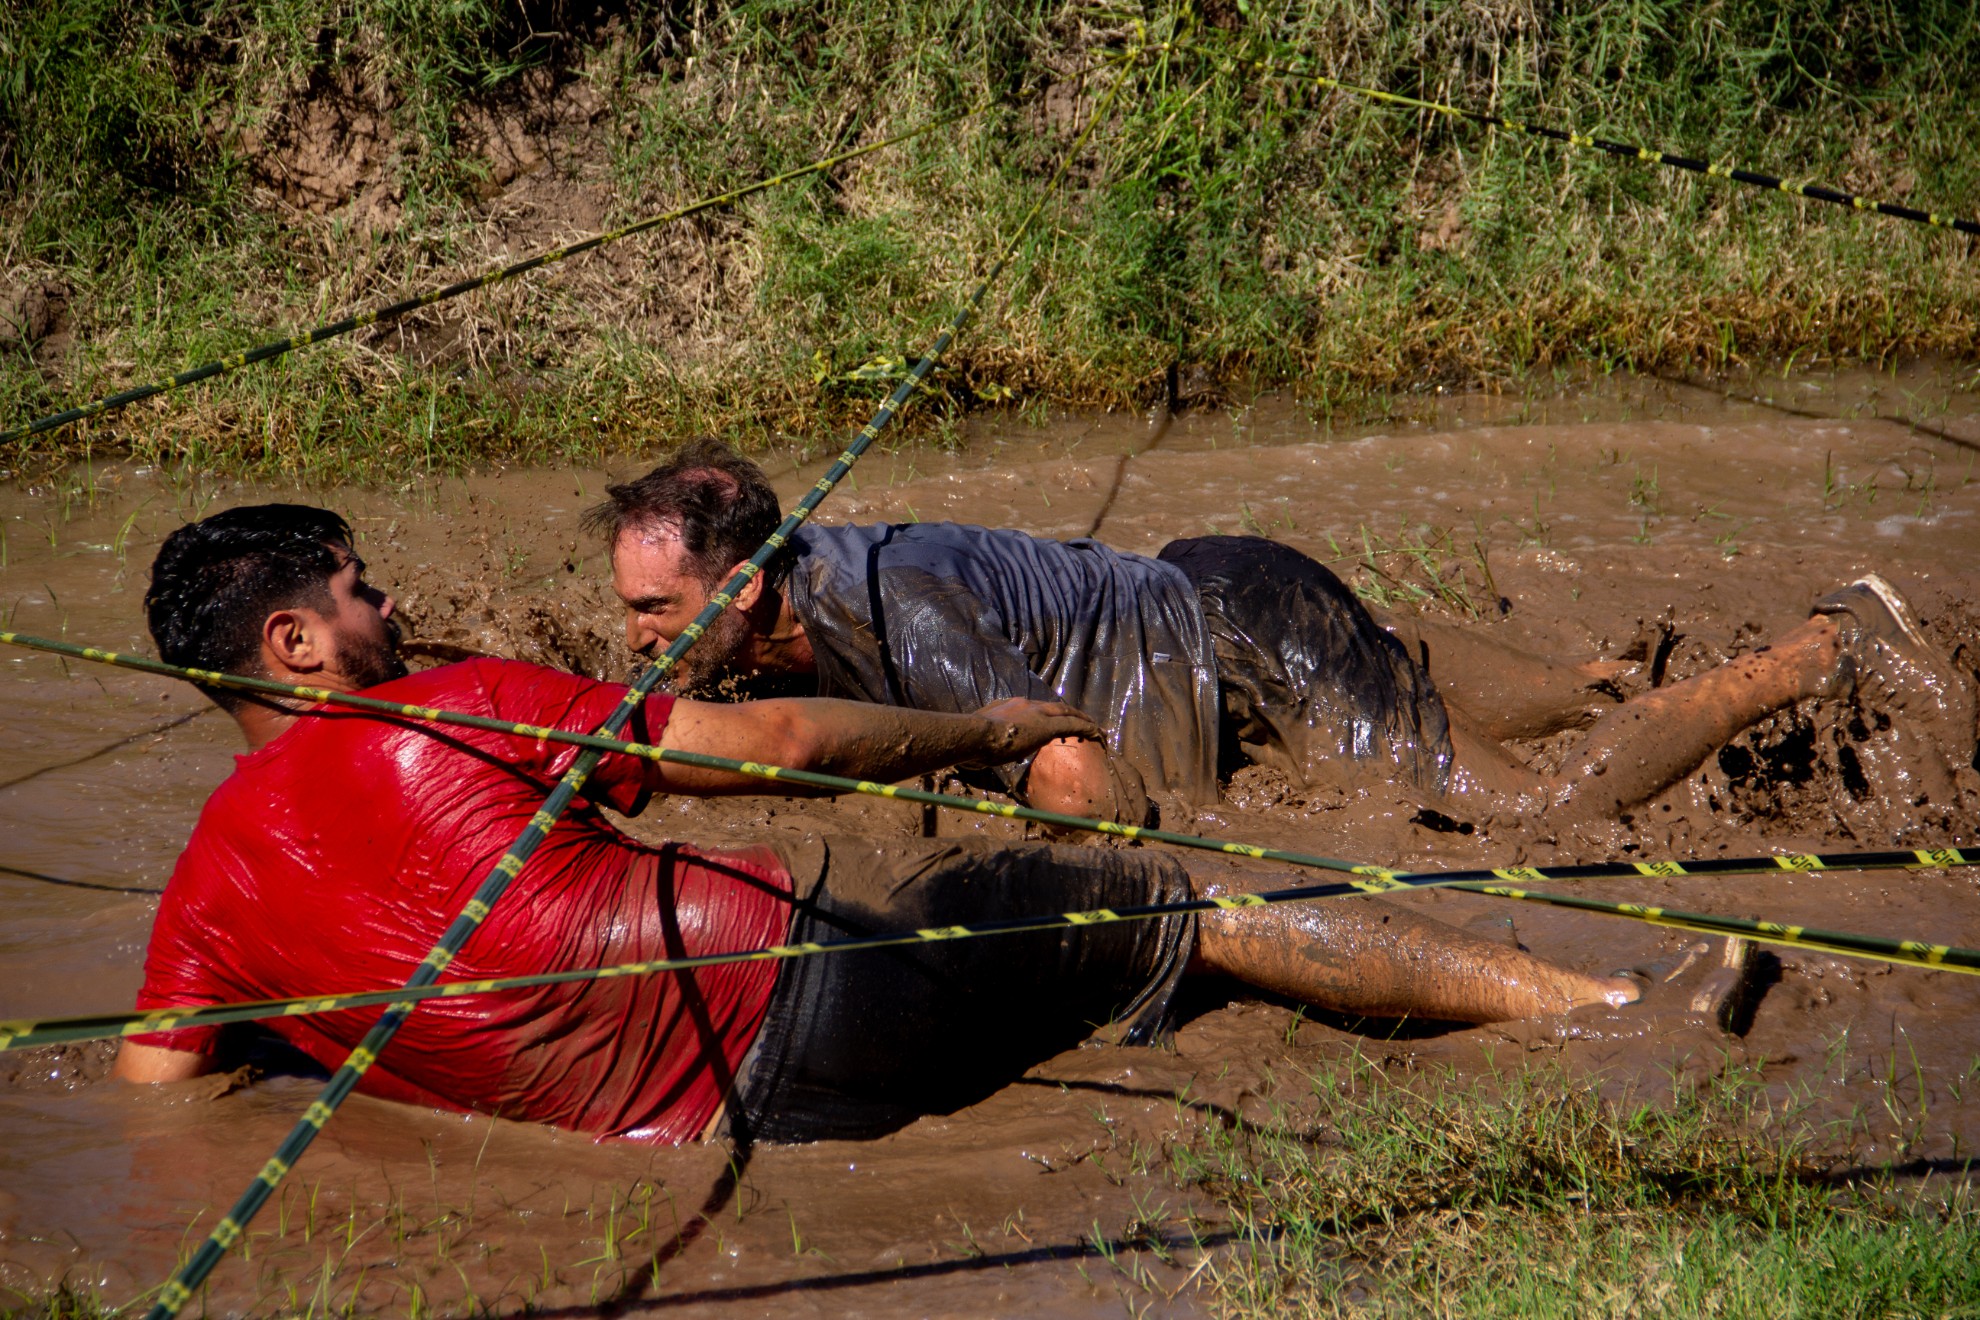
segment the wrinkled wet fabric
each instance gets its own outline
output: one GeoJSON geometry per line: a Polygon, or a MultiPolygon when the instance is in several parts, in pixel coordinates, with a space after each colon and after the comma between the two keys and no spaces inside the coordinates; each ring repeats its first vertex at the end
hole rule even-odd
{"type": "MultiPolygon", "coordinates": [[[[796,559],[787,584],[790,602],[815,652],[820,694],[944,712],[966,712],[1013,695],[1065,701],[1102,723],[1113,749],[1137,767],[1147,783],[1204,802],[1215,801],[1216,676],[1210,638],[1190,584],[1174,567],[1085,540],[1061,542],[960,524],[929,523],[805,529],[792,538],[796,559]]],[[[1018,786],[1028,767],[1016,764],[992,772],[1006,789],[1018,786]]]]}
{"type": "MultiPolygon", "coordinates": [[[[542,803],[578,749],[512,736],[324,709],[307,715],[262,749],[245,755],[208,801],[162,898],[146,961],[141,1009],[402,985],[542,803]]],[[[698,1137],[711,1121],[760,1025],[776,975],[773,964],[755,963],[423,1002],[359,1087],[386,1098],[493,1113],[588,1132],[677,1142],[698,1137]]],[[[636,844],[583,801],[562,817],[443,979],[477,979],[748,948],[779,942],[790,926],[789,873],[767,847],[723,853],[636,844]]],[[[586,732],[600,726],[626,690],[523,663],[476,659],[372,688],[371,696],[586,732]]],[[[340,1063],[380,1010],[275,1019],[268,1026],[326,1067],[340,1063]]],[[[629,814],[644,804],[646,761],[607,754],[585,788],[590,799],[629,814]]],[[[165,1048],[213,1053],[220,1028],[196,1028],[136,1038],[165,1048]]],[[[649,697],[628,736],[651,742],[666,725],[673,698],[649,697]]]]}
{"type": "Polygon", "coordinates": [[[1446,709],[1429,676],[1331,571],[1297,550],[1260,538],[1220,536],[1173,541],[1158,556],[1187,575],[1195,589],[1214,641],[1221,691],[1225,759],[1269,765],[1308,785],[1347,785],[1370,773],[1441,796],[1448,789],[1453,752],[1446,709]]]}
{"type": "MultiPolygon", "coordinates": [[[[1111,1021],[1124,1024],[1123,1044],[1151,1044],[1172,1026],[1175,993],[1195,947],[1194,913],[794,960],[783,964],[762,1031],[747,1060],[727,1122],[731,1134],[782,1142],[873,1138],[897,1130],[925,1114],[948,1113],[975,1103],[1111,1021]]],[[[791,939],[818,942],[1006,917],[1016,912],[1077,911],[1181,901],[1192,896],[1188,876],[1175,858],[1159,853],[1045,845],[997,846],[983,840],[891,840],[829,838],[785,850],[799,903],[791,939]]]]}

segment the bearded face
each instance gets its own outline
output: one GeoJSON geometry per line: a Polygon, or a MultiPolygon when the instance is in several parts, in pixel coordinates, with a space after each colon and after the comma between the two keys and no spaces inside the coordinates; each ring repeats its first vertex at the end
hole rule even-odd
{"type": "MultiPolygon", "coordinates": [[[[682,547],[677,527],[663,522],[630,526],[619,533],[612,548],[613,589],[626,608],[626,645],[638,654],[656,658],[682,637],[719,589],[729,566],[711,577],[709,565],[699,562],[682,547]]],[[[756,667],[756,633],[747,611],[732,607],[720,613],[671,671],[669,685],[676,692],[713,689],[725,679],[748,676],[756,667]]]]}
{"type": "Polygon", "coordinates": [[[751,628],[747,617],[738,609],[732,607],[723,611],[706,628],[702,636],[674,666],[668,686],[677,693],[714,691],[723,680],[746,675],[749,671],[746,654],[751,637],[751,628]]]}
{"type": "Polygon", "coordinates": [[[340,627],[335,634],[335,662],[339,671],[360,690],[407,676],[408,669],[399,653],[402,631],[397,619],[387,616],[382,621],[382,634],[340,627]]]}

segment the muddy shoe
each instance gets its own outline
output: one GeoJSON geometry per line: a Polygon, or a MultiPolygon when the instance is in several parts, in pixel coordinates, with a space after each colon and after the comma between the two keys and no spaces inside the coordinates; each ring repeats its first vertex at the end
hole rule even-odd
{"type": "Polygon", "coordinates": [[[1909,604],[1894,586],[1877,574],[1868,574],[1816,601],[1810,614],[1833,616],[1841,629],[1843,653],[1835,696],[1857,695],[1866,703],[1918,718],[1950,757],[1970,756],[1974,739],[1973,700],[1955,667],[1924,638],[1909,604]]]}
{"type": "Polygon", "coordinates": [[[1638,982],[1643,995],[1621,1011],[1631,1014],[1656,1014],[1679,1013],[1701,1016],[1723,1031],[1730,1031],[1754,986],[1754,963],[1750,941],[1736,937],[1694,940],[1670,956],[1642,966],[1621,970],[1614,974],[1638,982]]]}

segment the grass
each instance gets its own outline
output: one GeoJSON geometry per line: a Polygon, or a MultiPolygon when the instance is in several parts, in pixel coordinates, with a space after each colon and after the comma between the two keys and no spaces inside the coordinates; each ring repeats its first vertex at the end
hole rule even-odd
{"type": "Polygon", "coordinates": [[[1439,384],[1498,387],[1531,371],[1714,367],[1767,359],[1884,361],[1918,352],[1970,359],[1980,300],[1973,241],[1354,100],[1238,63],[1251,57],[1969,215],[1980,209],[1980,170],[1962,127],[1980,80],[1980,32],[1959,0],[1633,2],[1599,6],[1262,0],[791,5],[477,0],[26,0],[0,9],[0,303],[42,289],[55,308],[44,343],[0,326],[0,414],[9,424],[794,165],[993,95],[1019,98],[968,124],[603,253],[0,454],[13,472],[108,452],[200,470],[399,478],[491,459],[568,460],[649,447],[697,433],[821,443],[862,414],[962,298],[1043,186],[1103,83],[1076,70],[1125,49],[1137,30],[1178,43],[1133,67],[1118,121],[1104,128],[917,414],[924,429],[967,407],[1150,402],[1179,363],[1232,391],[1290,386],[1331,416],[1385,393],[1439,384]],[[490,142],[530,143],[520,166],[490,142]]]}
{"type": "MultiPolygon", "coordinates": [[[[1648,1094],[1618,1096],[1562,1066],[1524,1066],[1474,1077],[1374,1063],[1356,1050],[1301,1077],[1267,1076],[1271,1112],[1209,1119],[1207,1107],[1178,1096],[1182,1127],[1157,1135],[1094,1108],[1091,1140],[1069,1140],[1061,1158],[1028,1154],[1047,1173],[1088,1162],[1118,1193],[1065,1257],[1137,1315],[1188,1290],[1202,1308],[1222,1316],[1715,1316],[1956,1317],[1980,1314],[1980,1214],[1965,1176],[1928,1185],[1865,1166],[1853,1143],[1871,1141],[1894,1167],[1918,1158],[1937,1129],[1920,1059],[1895,1047],[1853,1062],[1845,1035],[1786,1100],[1752,1068],[1688,1075],[1648,1094]],[[1841,1114],[1827,1087],[1848,1079],[1871,1082],[1882,1104],[1841,1114]]],[[[747,1212],[742,1200],[695,1209],[658,1180],[593,1184],[577,1202],[550,1180],[518,1200],[448,1175],[439,1155],[374,1195],[320,1182],[287,1185],[239,1251],[250,1283],[214,1303],[249,1312],[303,1316],[486,1314],[602,1307],[660,1286],[672,1245],[698,1213],[718,1258],[747,1212]]],[[[31,1292],[0,1289],[0,1317],[87,1320],[131,1312],[132,1301],[53,1283],[31,1292]]],[[[1052,1244],[1027,1230],[1022,1207],[974,1228],[951,1208],[944,1248],[956,1261],[1052,1244]]],[[[784,1206],[747,1242],[784,1260],[862,1275],[867,1264],[826,1254],[812,1225],[784,1206]]],[[[1980,1062],[1946,1090],[1956,1106],[1980,1062]]],[[[188,1249],[205,1231],[197,1221],[186,1227],[188,1249]]]]}
{"type": "MultiPolygon", "coordinates": [[[[1357,529],[1359,553],[1328,536],[1329,555],[1323,561],[1343,576],[1359,597],[1381,608],[1439,612],[1467,619],[1496,616],[1499,597],[1481,532],[1463,544],[1454,528],[1437,529],[1403,519],[1392,536],[1362,524],[1357,529]]],[[[1255,536],[1267,533],[1248,528],[1255,536]]]]}
{"type": "Polygon", "coordinates": [[[1275,1124],[1210,1128],[1170,1153],[1176,1177],[1213,1195],[1238,1222],[1242,1245],[1209,1267],[1214,1308],[1226,1316],[1956,1316],[1980,1314],[1980,1215],[1967,1184],[1927,1191],[1875,1177],[1829,1178],[1822,1137],[1740,1072],[1677,1085],[1652,1101],[1616,1102],[1564,1074],[1528,1070],[1462,1084],[1443,1076],[1392,1078],[1358,1055],[1311,1078],[1310,1093],[1275,1124]]]}

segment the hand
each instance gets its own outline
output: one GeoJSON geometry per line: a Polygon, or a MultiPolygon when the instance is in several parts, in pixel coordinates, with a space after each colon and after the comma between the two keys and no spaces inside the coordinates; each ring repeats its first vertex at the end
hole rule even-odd
{"type": "Polygon", "coordinates": [[[1023,759],[1048,744],[1061,739],[1103,740],[1103,731],[1092,719],[1075,708],[1060,702],[1015,697],[993,702],[975,713],[993,726],[986,755],[972,764],[985,765],[1023,759]]]}

